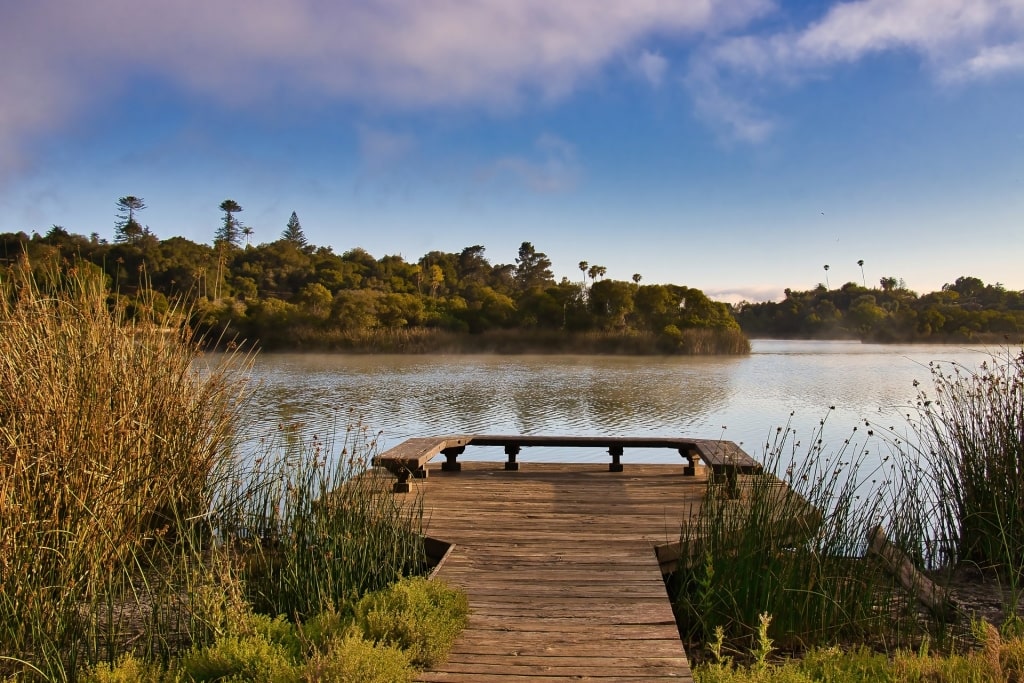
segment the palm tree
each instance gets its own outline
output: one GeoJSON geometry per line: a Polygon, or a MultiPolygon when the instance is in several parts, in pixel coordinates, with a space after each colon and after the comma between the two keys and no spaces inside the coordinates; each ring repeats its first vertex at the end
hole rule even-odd
{"type": "Polygon", "coordinates": [[[250,237],[254,234],[254,230],[250,226],[246,226],[242,228],[242,233],[245,237],[246,248],[249,248],[250,244],[250,237]]]}
{"type": "Polygon", "coordinates": [[[635,284],[639,285],[640,282],[642,278],[641,274],[637,273],[632,274],[632,279],[635,284]]]}
{"type": "Polygon", "coordinates": [[[828,290],[830,289],[828,279],[828,272],[830,268],[829,264],[825,264],[824,267],[826,283],[825,282],[827,291],[828,290]]]}
{"type": "Polygon", "coordinates": [[[861,259],[857,261],[857,263],[860,268],[862,272],[862,283],[865,288],[866,288],[866,279],[865,277],[863,268],[864,264],[864,261],[865,260],[861,259]]]}

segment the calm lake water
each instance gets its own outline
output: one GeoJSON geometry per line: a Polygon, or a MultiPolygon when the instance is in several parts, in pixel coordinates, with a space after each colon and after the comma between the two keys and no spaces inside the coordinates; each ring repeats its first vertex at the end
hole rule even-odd
{"type": "MultiPolygon", "coordinates": [[[[986,348],[927,345],[874,345],[862,343],[756,340],[751,356],[691,358],[439,355],[435,356],[268,354],[258,357],[254,374],[260,386],[250,411],[253,433],[265,433],[282,425],[296,425],[306,436],[321,435],[359,421],[379,437],[379,446],[386,449],[410,437],[455,433],[680,436],[729,439],[741,444],[753,457],[761,459],[777,428],[791,421],[798,438],[807,438],[826,416],[824,439],[839,446],[863,420],[904,430],[906,408],[916,399],[915,380],[930,388],[929,361],[955,361],[973,367],[988,357],[986,348]]],[[[586,453],[577,450],[535,449],[522,455],[523,461],[608,461],[604,452],[586,453]]],[[[627,452],[624,461],[679,462],[679,455],[668,451],[627,452]]],[[[464,457],[505,459],[500,450],[472,449],[464,457]]]]}

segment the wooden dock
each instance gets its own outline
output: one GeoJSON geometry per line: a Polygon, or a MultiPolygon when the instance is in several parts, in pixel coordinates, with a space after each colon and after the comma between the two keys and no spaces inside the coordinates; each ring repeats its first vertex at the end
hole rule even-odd
{"type": "Polygon", "coordinates": [[[409,482],[411,491],[400,496],[423,495],[425,523],[429,536],[454,544],[436,576],[464,590],[469,597],[470,619],[446,663],[422,675],[422,681],[693,681],[654,548],[679,541],[681,520],[697,511],[707,483],[700,466],[696,476],[683,474],[692,461],[674,465],[625,464],[622,468],[596,464],[485,463],[464,461],[443,471],[440,463],[429,463],[431,455],[422,462],[423,471],[409,482]]]}

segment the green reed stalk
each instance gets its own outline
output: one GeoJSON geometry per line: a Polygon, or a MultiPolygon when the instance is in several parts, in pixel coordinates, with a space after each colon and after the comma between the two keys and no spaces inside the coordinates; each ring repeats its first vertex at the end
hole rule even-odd
{"type": "Polygon", "coordinates": [[[362,426],[349,427],[339,441],[333,435],[324,440],[316,436],[306,439],[289,428],[282,428],[283,441],[266,443],[265,452],[239,477],[246,482],[237,496],[224,496],[223,515],[214,521],[225,533],[245,569],[242,575],[249,599],[258,611],[304,618],[324,610],[345,608],[370,591],[380,589],[402,577],[422,573],[426,566],[421,534],[421,501],[400,501],[391,491],[392,477],[368,466],[377,445],[362,426]]]}
{"type": "Polygon", "coordinates": [[[748,649],[756,639],[762,614],[771,615],[770,636],[784,649],[834,642],[838,639],[901,638],[916,628],[913,608],[901,599],[892,579],[863,557],[867,529],[884,520],[891,535],[903,541],[919,532],[917,518],[903,516],[904,480],[891,458],[879,459],[868,448],[872,435],[857,443],[857,430],[835,453],[826,453],[822,437],[824,419],[807,441],[799,441],[791,427],[779,428],[772,441],[766,443],[765,470],[770,474],[741,477],[741,495],[737,501],[727,497],[726,484],[711,481],[699,512],[683,526],[684,557],[696,558],[689,567],[681,567],[675,578],[679,616],[685,632],[694,639],[709,643],[718,627],[732,644],[748,649]],[[820,523],[806,512],[812,508],[820,511],[820,523]]]}
{"type": "Polygon", "coordinates": [[[992,354],[975,369],[952,363],[931,363],[932,393],[922,388],[909,423],[918,443],[908,450],[918,457],[929,474],[937,536],[945,541],[945,553],[948,564],[972,564],[996,570],[1011,586],[1014,604],[1019,600],[1024,569],[1024,386],[1024,349],[1017,351],[1008,348],[998,355],[992,354]]]}

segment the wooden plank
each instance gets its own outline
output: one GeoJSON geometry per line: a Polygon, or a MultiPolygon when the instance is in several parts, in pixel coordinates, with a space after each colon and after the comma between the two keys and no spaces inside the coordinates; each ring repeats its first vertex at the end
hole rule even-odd
{"type": "Polygon", "coordinates": [[[588,466],[533,464],[521,471],[504,471],[501,463],[464,462],[462,472],[441,474],[437,464],[430,464],[430,479],[417,482],[408,500],[421,498],[429,535],[455,544],[437,578],[463,588],[470,602],[469,626],[456,642],[449,662],[421,675],[423,681],[613,681],[693,681],[654,550],[656,544],[678,539],[681,521],[703,497],[705,482],[683,475],[679,466],[629,466],[629,477],[588,466]]]}

